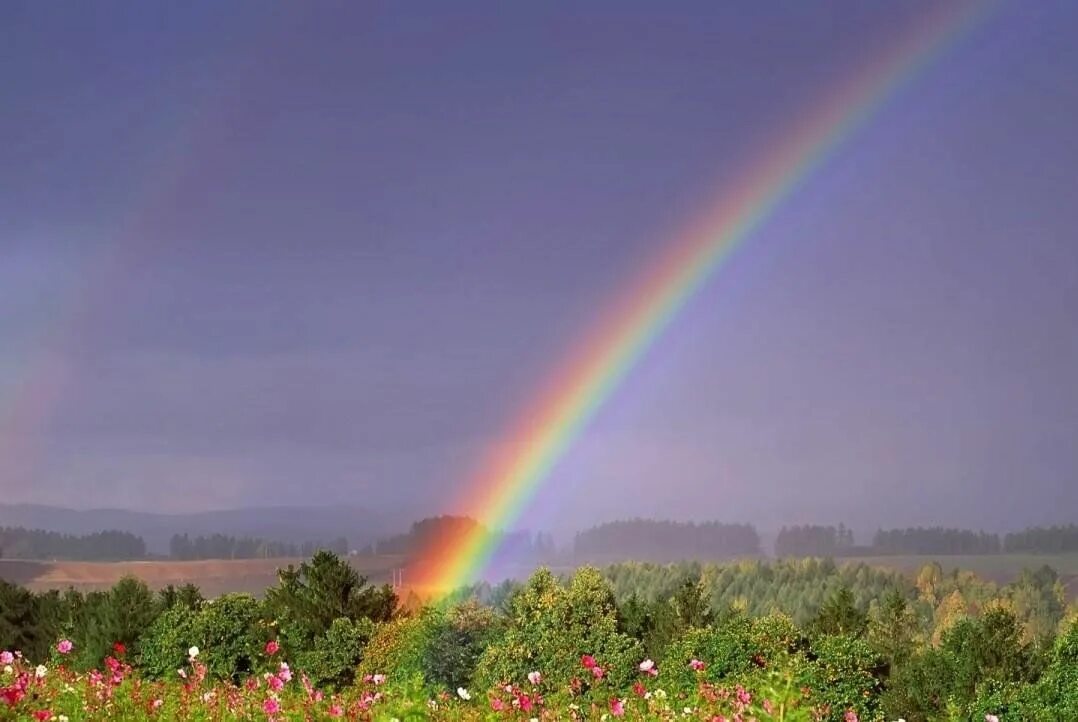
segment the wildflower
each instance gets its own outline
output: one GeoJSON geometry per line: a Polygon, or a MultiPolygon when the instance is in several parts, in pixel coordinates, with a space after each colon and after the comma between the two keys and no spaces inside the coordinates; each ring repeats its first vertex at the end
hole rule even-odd
{"type": "Polygon", "coordinates": [[[471,697],[470,693],[466,689],[462,687],[457,687],[457,693],[460,698],[465,701],[470,701],[471,697]]]}
{"type": "Polygon", "coordinates": [[[274,691],[280,691],[284,686],[284,681],[276,675],[268,674],[265,677],[269,688],[274,691]]]}
{"type": "Polygon", "coordinates": [[[844,714],[843,721],[846,722],[859,722],[858,716],[854,710],[846,710],[844,714]]]}
{"type": "Polygon", "coordinates": [[[588,669],[592,669],[596,667],[596,660],[590,655],[585,654],[581,658],[581,663],[584,668],[588,669]]]}
{"type": "Polygon", "coordinates": [[[332,717],[342,717],[344,713],[343,708],[338,704],[331,704],[328,710],[328,714],[332,717]]]}
{"type": "Polygon", "coordinates": [[[188,655],[191,660],[197,658],[200,652],[199,648],[196,646],[191,646],[188,651],[188,655]]]}
{"type": "Polygon", "coordinates": [[[118,641],[113,644],[113,650],[116,656],[122,656],[126,654],[126,646],[121,642],[118,641]]]}
{"type": "Polygon", "coordinates": [[[152,705],[152,709],[156,710],[163,706],[164,703],[162,699],[158,698],[153,700],[152,705]]]}
{"type": "Polygon", "coordinates": [[[13,667],[9,664],[8,664],[3,667],[3,671],[5,675],[10,675],[13,671],[13,667]]]}
{"type": "Polygon", "coordinates": [[[658,675],[658,670],[655,665],[655,663],[650,659],[646,659],[638,665],[640,671],[648,675],[653,677],[658,675]]]}
{"type": "Polygon", "coordinates": [[[284,682],[289,682],[292,678],[292,674],[290,670],[289,665],[285,662],[281,662],[278,675],[284,682]]]}
{"type": "Polygon", "coordinates": [[[34,719],[40,722],[44,722],[48,720],[52,719],[53,715],[51,711],[47,709],[43,709],[34,712],[33,715],[34,719]]]}
{"type": "Polygon", "coordinates": [[[266,699],[263,705],[263,710],[266,714],[271,715],[277,714],[281,709],[279,701],[271,697],[266,699]]]}
{"type": "Polygon", "coordinates": [[[739,703],[746,705],[751,702],[751,696],[742,686],[738,685],[736,689],[736,696],[739,703]]]}
{"type": "Polygon", "coordinates": [[[0,664],[7,665],[13,664],[14,660],[14,656],[9,650],[4,650],[0,652],[0,664]]]}
{"type": "Polygon", "coordinates": [[[985,722],[1000,722],[998,716],[991,714],[985,714],[985,722]]]}
{"type": "Polygon", "coordinates": [[[596,667],[592,667],[592,671],[593,675],[596,679],[600,680],[604,678],[605,672],[603,668],[599,666],[594,666],[596,667]]]}
{"type": "Polygon", "coordinates": [[[177,672],[181,678],[185,679],[187,678],[187,674],[185,670],[181,668],[176,671],[177,672]]]}
{"type": "Polygon", "coordinates": [[[528,673],[527,677],[529,681],[533,685],[539,685],[541,681],[542,677],[541,673],[537,671],[533,671],[528,673]]]}
{"type": "Polygon", "coordinates": [[[610,714],[616,717],[622,716],[625,714],[624,701],[618,698],[612,698],[610,701],[610,714]]]}
{"type": "Polygon", "coordinates": [[[56,650],[61,654],[65,655],[71,652],[73,648],[73,644],[70,640],[66,639],[62,639],[57,645],[56,650]]]}
{"type": "Polygon", "coordinates": [[[386,680],[386,675],[382,674],[374,674],[372,677],[372,681],[375,685],[379,685],[383,684],[386,680]]]}
{"type": "Polygon", "coordinates": [[[698,659],[693,658],[689,663],[690,668],[695,671],[703,671],[706,667],[705,663],[698,659]]]}
{"type": "Polygon", "coordinates": [[[500,712],[505,711],[506,705],[504,701],[499,698],[495,697],[490,699],[490,703],[491,709],[496,712],[500,712]]]}
{"type": "Polygon", "coordinates": [[[37,666],[35,670],[35,677],[39,679],[43,679],[47,674],[47,670],[46,666],[42,664],[37,666]]]}
{"type": "Polygon", "coordinates": [[[639,697],[644,697],[647,693],[647,691],[643,684],[639,682],[635,682],[632,688],[633,692],[639,697]]]}

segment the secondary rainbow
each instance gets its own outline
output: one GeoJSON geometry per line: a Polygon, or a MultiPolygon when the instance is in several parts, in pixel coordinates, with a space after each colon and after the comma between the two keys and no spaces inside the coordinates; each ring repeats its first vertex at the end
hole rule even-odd
{"type": "MultiPolygon", "coordinates": [[[[512,527],[552,470],[600,408],[694,294],[712,277],[730,255],[768,219],[776,207],[894,92],[946,48],[983,13],[984,4],[944,6],[802,118],[737,184],[727,190],[706,214],[669,245],[624,292],[589,336],[575,348],[498,446],[499,451],[483,465],[466,495],[462,511],[493,529],[512,527]]],[[[434,591],[448,591],[477,580],[496,551],[497,536],[476,531],[461,538],[435,540],[420,557],[418,586],[434,591]]]]}

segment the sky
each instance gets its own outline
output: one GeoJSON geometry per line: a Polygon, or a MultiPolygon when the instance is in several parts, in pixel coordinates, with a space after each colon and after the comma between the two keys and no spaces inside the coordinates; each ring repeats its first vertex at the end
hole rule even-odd
{"type": "MultiPolygon", "coordinates": [[[[0,495],[4,501],[179,511],[259,505],[346,504],[418,515],[452,510],[479,463],[613,296],[824,96],[932,10],[933,2],[542,3],[2,3],[0,18],[0,495]]],[[[1000,2],[888,100],[802,183],[687,305],[555,468],[521,523],[559,531],[628,515],[780,524],[843,521],[855,528],[932,524],[1008,529],[1078,519],[1078,83],[1078,5],[1000,2]]]]}

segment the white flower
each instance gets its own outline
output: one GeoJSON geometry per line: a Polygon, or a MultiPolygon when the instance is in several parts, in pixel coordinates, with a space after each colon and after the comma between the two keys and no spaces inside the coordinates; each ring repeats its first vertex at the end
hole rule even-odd
{"type": "Polygon", "coordinates": [[[462,687],[458,687],[457,692],[458,696],[463,700],[467,701],[471,699],[471,695],[466,689],[462,687]]]}
{"type": "Polygon", "coordinates": [[[3,667],[3,671],[5,675],[11,674],[13,671],[13,667],[10,665],[6,665],[3,667]]]}
{"type": "Polygon", "coordinates": [[[660,699],[665,699],[667,696],[667,694],[662,688],[655,690],[654,694],[656,698],[660,699]]]}
{"type": "Polygon", "coordinates": [[[65,715],[62,714],[57,717],[57,722],[69,722],[69,718],[65,715]]]}
{"type": "Polygon", "coordinates": [[[643,672],[648,672],[654,668],[655,664],[650,658],[645,660],[639,664],[639,670],[643,672]]]}
{"type": "Polygon", "coordinates": [[[540,684],[542,677],[541,673],[537,671],[533,671],[528,673],[527,677],[530,683],[534,685],[540,684]]]}
{"type": "Polygon", "coordinates": [[[192,659],[196,658],[200,652],[199,648],[196,646],[191,646],[188,651],[188,656],[192,659]]]}
{"type": "Polygon", "coordinates": [[[998,716],[991,714],[985,714],[985,722],[1000,722],[998,716]]]}
{"type": "Polygon", "coordinates": [[[47,669],[45,665],[38,665],[35,670],[35,674],[36,678],[41,679],[45,677],[47,673],[47,669]]]}

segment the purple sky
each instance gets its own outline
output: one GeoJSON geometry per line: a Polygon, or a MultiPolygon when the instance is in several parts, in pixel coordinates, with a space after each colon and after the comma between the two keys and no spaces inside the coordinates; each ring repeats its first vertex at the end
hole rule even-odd
{"type": "MultiPolygon", "coordinates": [[[[479,458],[613,291],[815,101],[900,35],[930,3],[620,3],[260,3],[4,3],[0,8],[0,458],[2,500],[185,511],[254,504],[343,503],[428,513],[447,508],[479,458]]],[[[678,318],[555,472],[527,523],[554,529],[636,514],[755,522],[844,521],[856,528],[931,522],[997,528],[1077,520],[1078,465],[1078,5],[1006,2],[893,97],[756,233],[678,318]]]]}

